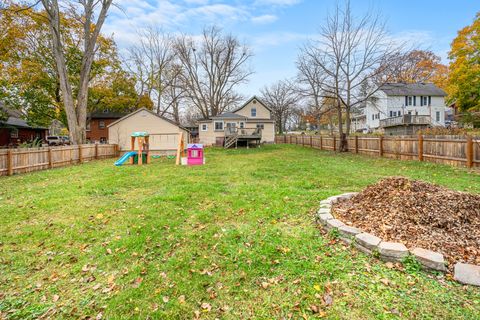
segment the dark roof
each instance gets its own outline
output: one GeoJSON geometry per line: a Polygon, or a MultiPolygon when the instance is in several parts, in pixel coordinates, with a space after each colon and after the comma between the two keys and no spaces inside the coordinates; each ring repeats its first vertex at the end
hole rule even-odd
{"type": "Polygon", "coordinates": [[[89,114],[88,117],[92,119],[119,119],[127,115],[129,113],[113,112],[105,112],[99,111],[101,112],[94,112],[89,114]]]}
{"type": "Polygon", "coordinates": [[[211,119],[246,119],[247,117],[233,113],[234,112],[226,112],[219,115],[211,117],[211,119]]]}
{"type": "Polygon", "coordinates": [[[15,127],[19,128],[40,129],[47,129],[41,126],[29,125],[27,121],[22,118],[22,113],[18,110],[13,109],[6,107],[2,101],[0,101],[0,111],[2,111],[6,113],[8,117],[6,121],[0,121],[0,125],[4,127],[15,127]]]}
{"type": "Polygon", "coordinates": [[[159,118],[166,121],[187,131],[189,131],[188,129],[169,119],[159,115],[149,110],[144,107],[141,108],[136,110],[124,116],[112,123],[107,126],[108,127],[112,126],[124,120],[141,111],[146,111],[159,118]]]}
{"type": "Polygon", "coordinates": [[[378,88],[386,94],[390,96],[402,96],[406,95],[417,96],[446,96],[446,92],[441,89],[432,83],[387,83],[378,88]]]}

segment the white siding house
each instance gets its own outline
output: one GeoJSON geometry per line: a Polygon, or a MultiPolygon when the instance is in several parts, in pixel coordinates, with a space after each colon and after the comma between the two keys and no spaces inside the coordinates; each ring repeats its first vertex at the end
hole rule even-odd
{"type": "Polygon", "coordinates": [[[367,102],[363,112],[365,116],[365,130],[372,131],[384,130],[394,124],[401,124],[405,126],[412,125],[416,125],[426,127],[445,126],[445,114],[447,110],[445,103],[445,99],[446,93],[441,89],[430,83],[416,83],[412,84],[400,83],[387,83],[381,87],[367,102]]]}

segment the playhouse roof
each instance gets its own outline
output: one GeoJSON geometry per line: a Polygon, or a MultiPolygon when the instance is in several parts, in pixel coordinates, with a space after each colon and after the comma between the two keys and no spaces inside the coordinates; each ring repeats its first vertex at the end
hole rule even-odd
{"type": "Polygon", "coordinates": [[[146,132],[133,132],[131,136],[134,137],[146,137],[150,135],[146,132]]]}
{"type": "Polygon", "coordinates": [[[203,149],[203,144],[188,144],[187,147],[187,149],[203,149]]]}

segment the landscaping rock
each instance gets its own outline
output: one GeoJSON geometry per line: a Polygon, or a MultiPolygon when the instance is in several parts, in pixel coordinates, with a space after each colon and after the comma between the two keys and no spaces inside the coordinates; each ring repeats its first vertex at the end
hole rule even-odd
{"type": "Polygon", "coordinates": [[[321,208],[318,210],[318,214],[330,214],[331,212],[330,208],[321,208]]]}
{"type": "Polygon", "coordinates": [[[410,252],[422,266],[428,269],[440,271],[446,271],[445,261],[443,255],[440,253],[421,248],[415,248],[410,252]]]}
{"type": "Polygon", "coordinates": [[[351,193],[346,193],[342,194],[339,196],[337,197],[340,199],[345,200],[349,199],[358,194],[358,192],[349,192],[351,193]]]}
{"type": "Polygon", "coordinates": [[[331,200],[327,199],[325,200],[320,201],[320,206],[325,205],[330,205],[332,204],[331,200]]]}
{"type": "Polygon", "coordinates": [[[326,225],[327,221],[335,218],[329,213],[324,213],[326,214],[319,214],[318,217],[319,222],[323,225],[326,225]]]}
{"type": "Polygon", "coordinates": [[[381,242],[378,246],[378,250],[380,255],[380,259],[384,260],[385,261],[400,261],[407,256],[408,256],[409,252],[407,248],[404,244],[400,243],[392,242],[381,242]]]}
{"type": "Polygon", "coordinates": [[[378,246],[382,240],[379,238],[371,234],[367,233],[360,233],[355,236],[355,245],[359,250],[368,254],[369,254],[374,250],[378,248],[378,246]]]}
{"type": "Polygon", "coordinates": [[[480,266],[478,266],[470,264],[460,263],[456,263],[454,267],[454,279],[459,282],[463,284],[474,285],[476,286],[480,286],[480,266]]]}
{"type": "Polygon", "coordinates": [[[342,221],[335,219],[330,219],[326,221],[326,225],[327,230],[330,230],[334,228],[338,228],[345,225],[344,224],[342,221]]]}
{"type": "Polygon", "coordinates": [[[357,235],[358,234],[362,233],[362,230],[361,230],[357,228],[345,225],[338,228],[340,234],[347,237],[353,237],[357,235]]]}

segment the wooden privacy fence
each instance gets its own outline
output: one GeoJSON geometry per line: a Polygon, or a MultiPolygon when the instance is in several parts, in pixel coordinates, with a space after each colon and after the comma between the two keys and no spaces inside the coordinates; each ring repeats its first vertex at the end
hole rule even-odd
{"type": "MultiPolygon", "coordinates": [[[[447,164],[457,166],[465,166],[469,168],[480,167],[480,137],[463,136],[420,136],[349,136],[347,139],[349,152],[406,160],[416,160],[447,164]]],[[[340,145],[340,138],[336,136],[283,135],[279,135],[274,138],[276,143],[296,144],[319,149],[337,151],[340,145]]]]}
{"type": "Polygon", "coordinates": [[[0,149],[0,175],[12,175],[18,173],[22,173],[60,167],[95,159],[100,159],[116,157],[118,153],[118,146],[110,144],[86,144],[84,145],[65,146],[53,147],[31,148],[7,149],[0,149]]]}

